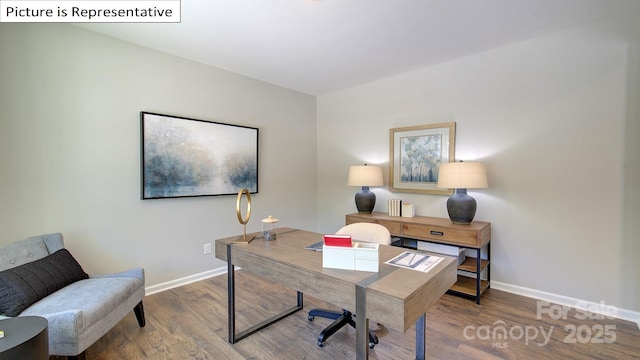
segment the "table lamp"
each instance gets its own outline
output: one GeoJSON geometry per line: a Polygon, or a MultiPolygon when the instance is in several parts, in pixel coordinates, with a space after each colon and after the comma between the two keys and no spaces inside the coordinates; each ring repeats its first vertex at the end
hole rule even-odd
{"type": "Polygon", "coordinates": [[[383,176],[381,167],[377,166],[367,166],[366,164],[363,166],[351,166],[349,170],[348,183],[349,186],[362,186],[362,189],[355,196],[356,206],[360,214],[371,214],[374,208],[376,199],[375,193],[369,191],[370,186],[383,186],[383,176]]]}
{"type": "Polygon", "coordinates": [[[444,188],[455,189],[455,193],[447,200],[447,209],[452,223],[457,224],[470,224],[475,215],[477,204],[475,199],[467,194],[467,189],[472,188],[488,188],[485,168],[484,164],[476,162],[463,162],[440,163],[437,186],[439,188],[444,188]]]}

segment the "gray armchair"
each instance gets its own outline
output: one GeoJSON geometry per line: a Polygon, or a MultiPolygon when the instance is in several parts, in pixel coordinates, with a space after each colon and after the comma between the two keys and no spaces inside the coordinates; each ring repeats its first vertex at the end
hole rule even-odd
{"type": "Polygon", "coordinates": [[[145,326],[145,321],[142,301],[145,291],[144,269],[138,268],[114,274],[98,276],[88,276],[64,247],[63,236],[58,233],[33,237],[0,247],[0,316],[42,316],[48,320],[49,347],[49,355],[67,356],[71,359],[85,359],[85,350],[117,324],[133,309],[141,328],[145,326]]]}

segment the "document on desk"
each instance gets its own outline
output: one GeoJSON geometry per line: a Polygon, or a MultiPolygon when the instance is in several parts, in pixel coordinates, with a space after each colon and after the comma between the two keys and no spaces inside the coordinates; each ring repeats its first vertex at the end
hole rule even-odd
{"type": "Polygon", "coordinates": [[[317,252],[322,252],[324,243],[324,241],[320,241],[305,247],[305,249],[310,250],[319,251],[317,252]]]}
{"type": "Polygon", "coordinates": [[[425,272],[429,271],[440,262],[443,258],[435,256],[414,252],[406,251],[401,254],[386,262],[388,264],[409,269],[425,272]]]}

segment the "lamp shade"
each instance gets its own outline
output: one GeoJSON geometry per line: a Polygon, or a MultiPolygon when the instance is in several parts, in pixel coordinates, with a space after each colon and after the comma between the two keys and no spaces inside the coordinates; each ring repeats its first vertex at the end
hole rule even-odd
{"type": "Polygon", "coordinates": [[[349,170],[348,181],[348,186],[383,186],[383,179],[382,168],[378,166],[370,166],[364,165],[362,166],[351,166],[349,170]]]}
{"type": "Polygon", "coordinates": [[[440,188],[459,189],[482,188],[487,188],[488,186],[485,167],[484,164],[476,162],[452,162],[440,164],[439,170],[437,187],[440,188]]]}
{"type": "Polygon", "coordinates": [[[456,224],[470,224],[475,215],[477,204],[476,200],[467,194],[467,188],[487,188],[488,186],[484,164],[475,162],[464,162],[445,163],[440,165],[439,170],[437,187],[455,189],[455,193],[447,201],[447,208],[451,221],[456,224]]]}

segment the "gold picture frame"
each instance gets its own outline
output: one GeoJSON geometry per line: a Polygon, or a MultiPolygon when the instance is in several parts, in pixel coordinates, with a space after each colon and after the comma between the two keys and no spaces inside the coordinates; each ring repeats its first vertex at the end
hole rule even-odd
{"type": "Polygon", "coordinates": [[[443,123],[396,128],[390,129],[389,189],[393,192],[404,192],[441,195],[453,195],[453,189],[443,189],[437,188],[438,167],[440,163],[455,162],[455,122],[443,123]]]}

